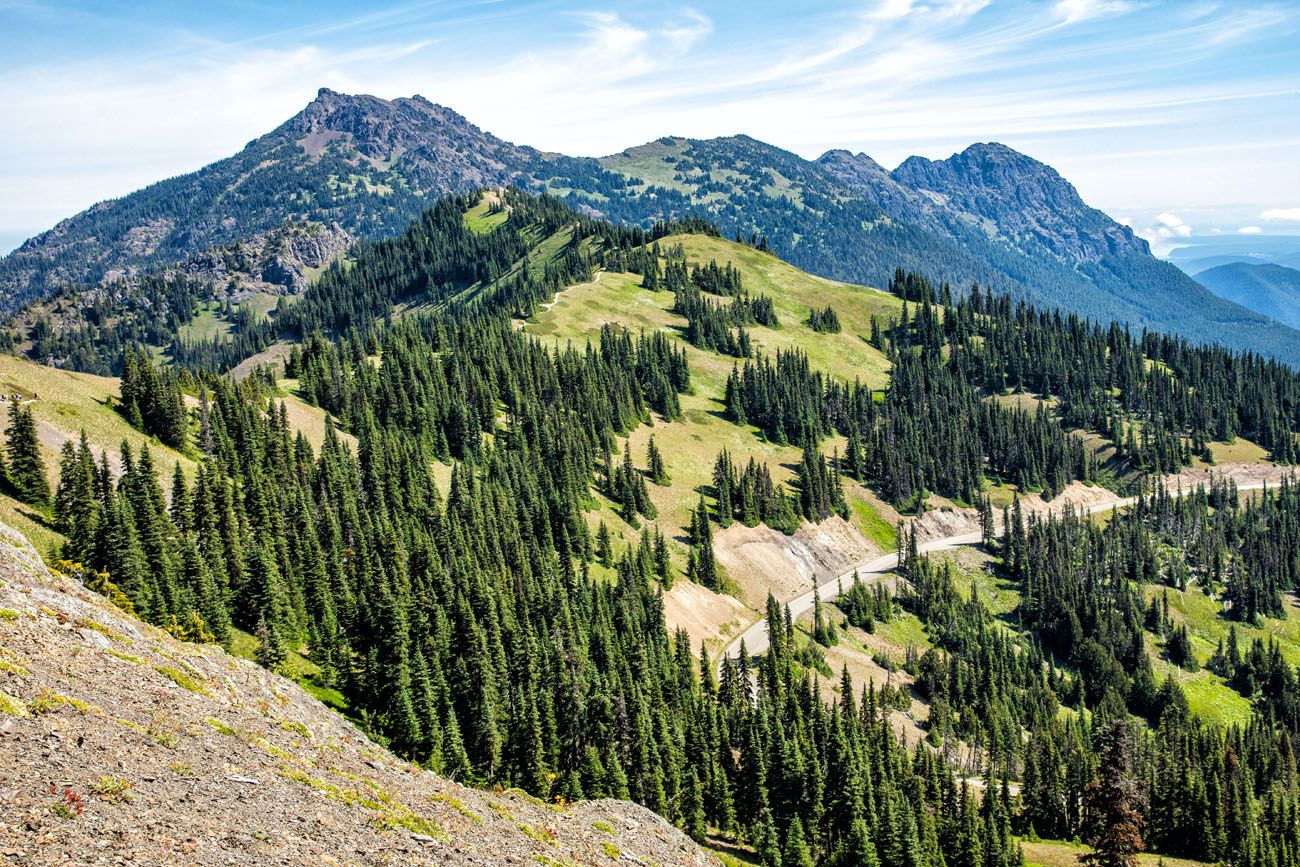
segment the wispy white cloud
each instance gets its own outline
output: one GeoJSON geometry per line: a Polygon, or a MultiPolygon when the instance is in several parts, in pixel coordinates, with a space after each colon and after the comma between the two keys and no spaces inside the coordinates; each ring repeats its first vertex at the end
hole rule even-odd
{"type": "Polygon", "coordinates": [[[1295,208],[1271,208],[1261,213],[1260,218],[1264,220],[1273,221],[1281,221],[1300,222],[1300,207],[1295,208]]]}
{"type": "Polygon", "coordinates": [[[710,35],[713,31],[713,23],[707,16],[693,9],[688,9],[683,12],[683,20],[679,23],[670,24],[663,29],[663,35],[673,46],[678,51],[686,51],[693,47],[696,43],[710,35]]]}
{"type": "Polygon", "coordinates": [[[1063,24],[1073,24],[1088,20],[1128,12],[1134,5],[1124,0],[1059,0],[1054,7],[1054,11],[1063,24]]]}
{"type": "Polygon", "coordinates": [[[1237,233],[1245,235],[1251,235],[1262,234],[1263,230],[1262,227],[1254,225],[1246,226],[1238,228],[1237,233]]]}
{"type": "Polygon", "coordinates": [[[1134,229],[1135,234],[1149,243],[1154,253],[1160,257],[1166,255],[1183,241],[1194,236],[1193,227],[1185,222],[1183,218],[1174,213],[1167,211],[1148,218],[1151,222],[1138,225],[1132,217],[1125,217],[1117,222],[1134,229]]]}
{"type": "MultiPolygon", "coordinates": [[[[975,140],[1001,140],[1053,162],[1091,200],[1188,216],[1189,197],[1254,203],[1249,221],[1272,201],[1300,200],[1289,143],[1300,142],[1300,95],[1286,63],[1260,60],[1300,27],[1300,10],[1276,5],[1205,3],[1197,7],[1158,7],[1146,0],[1062,0],[1049,6],[985,0],[878,0],[861,7],[796,15],[722,4],[647,12],[609,0],[584,11],[558,12],[549,4],[443,0],[371,8],[362,13],[218,38],[200,30],[165,33],[152,50],[86,51],[55,61],[0,65],[0,226],[35,227],[101,199],[224,156],[293,114],[322,86],[389,97],[422,93],[506,138],[568,153],[601,155],[669,133],[705,137],[743,131],[811,157],[833,146],[867,151],[889,165],[912,153],[943,157],[975,140]]],[[[1193,230],[1144,217],[1135,228],[1162,242],[1177,241],[1193,230]]]]}

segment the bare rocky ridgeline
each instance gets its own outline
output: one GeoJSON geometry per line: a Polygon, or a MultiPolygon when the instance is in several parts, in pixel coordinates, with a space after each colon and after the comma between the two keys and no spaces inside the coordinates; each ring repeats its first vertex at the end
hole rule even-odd
{"type": "Polygon", "coordinates": [[[296,685],[216,647],[181,643],[127,615],[71,580],[51,573],[22,536],[0,524],[0,864],[252,865],[256,864],[701,865],[718,863],[666,821],[638,805],[610,800],[551,806],[518,791],[492,792],[470,789],[395,758],[296,685]]]}
{"type": "MultiPolygon", "coordinates": [[[[351,246],[355,238],[336,224],[329,225],[313,222],[294,222],[276,229],[256,233],[236,242],[200,252],[173,266],[161,269],[162,274],[211,283],[217,299],[239,302],[256,293],[299,294],[306,288],[313,272],[326,267],[351,246]]],[[[88,289],[87,293],[108,293],[116,297],[127,297],[136,287],[145,270],[135,265],[107,270],[102,282],[88,289]]]]}
{"type": "Polygon", "coordinates": [[[200,253],[168,271],[182,274],[192,279],[210,281],[219,292],[233,285],[233,290],[221,296],[236,302],[258,292],[277,294],[299,294],[306,288],[312,271],[327,266],[353,243],[353,237],[339,226],[310,223],[291,223],[281,228],[256,234],[240,242],[200,253]]]}

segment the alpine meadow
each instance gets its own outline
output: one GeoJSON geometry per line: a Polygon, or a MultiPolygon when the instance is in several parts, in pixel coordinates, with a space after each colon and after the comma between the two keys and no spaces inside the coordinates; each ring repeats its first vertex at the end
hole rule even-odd
{"type": "Polygon", "coordinates": [[[1297,117],[1250,56],[1295,64],[1300,18],[1286,7],[1107,3],[866,3],[862,9],[668,9],[653,23],[637,8],[318,7],[109,10],[63,2],[8,10],[15,73],[0,71],[0,104],[49,100],[50,118],[26,110],[6,153],[32,156],[0,174],[0,219],[25,220],[73,184],[106,184],[139,161],[157,179],[171,147],[193,166],[220,154],[224,123],[249,142],[239,151],[65,216],[0,257],[0,851],[12,863],[599,865],[762,867],[1300,867],[1300,332],[1287,298],[1300,212],[1263,199],[1232,160],[1275,171],[1267,195],[1300,197],[1300,181],[1268,161],[1276,145],[1251,112],[1297,117]],[[427,98],[348,95],[318,82],[442,89],[539,144],[512,144],[427,98]],[[59,162],[76,133],[55,123],[93,92],[122,115],[89,109],[76,170],[59,162]],[[787,117],[792,151],[718,128],[746,115],[761,132],[787,117]],[[1230,256],[1169,255],[1213,236],[1263,240],[1230,256]],[[683,131],[598,157],[606,135],[632,138],[648,125],[683,131]],[[1045,152],[1120,219],[1092,205],[1060,171],[992,138],[1045,152]],[[1196,64],[1223,73],[1232,98],[1182,75],[1196,64]],[[275,111],[306,85],[316,98],[273,129],[275,111]],[[1119,65],[1084,76],[1066,61],[1090,51],[1119,65]],[[858,149],[877,140],[894,170],[858,149]],[[1171,149],[1156,133],[1200,142],[1171,149]]]}

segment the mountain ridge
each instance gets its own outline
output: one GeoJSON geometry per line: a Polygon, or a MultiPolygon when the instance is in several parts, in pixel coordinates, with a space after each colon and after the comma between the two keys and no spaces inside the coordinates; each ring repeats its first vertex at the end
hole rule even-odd
{"type": "MultiPolygon", "coordinates": [[[[440,194],[511,185],[553,194],[592,216],[645,226],[657,221],[703,215],[727,234],[761,235],[790,263],[834,279],[882,286],[899,266],[963,288],[973,282],[1095,318],[1263,352],[1300,364],[1300,333],[1210,293],[1172,266],[1154,259],[1144,241],[1087,203],[1055,169],[999,143],[977,143],[941,161],[912,156],[890,172],[866,154],[832,149],[813,161],[744,134],[706,140],[667,136],[599,159],[550,153],[502,140],[451,109],[418,95],[391,100],[324,89],[302,110],[231,157],[73,215],[0,260],[0,313],[75,285],[134,278],[223,245],[294,223],[335,225],[352,240],[396,235],[440,194]]],[[[299,287],[283,282],[276,291],[292,295],[299,287]]]]}

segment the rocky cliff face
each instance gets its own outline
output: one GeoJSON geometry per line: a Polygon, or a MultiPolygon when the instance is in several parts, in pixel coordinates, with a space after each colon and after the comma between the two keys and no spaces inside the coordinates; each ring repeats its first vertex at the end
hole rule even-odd
{"type": "Polygon", "coordinates": [[[1107,256],[1125,253],[1148,255],[1148,244],[1101,212],[1086,205],[1073,186],[1051,167],[998,143],[976,144],[945,160],[936,161],[911,156],[889,175],[893,180],[930,198],[935,208],[957,216],[965,214],[987,221],[1013,243],[1036,242],[1071,264],[1095,262],[1107,256]]]}
{"type": "Polygon", "coordinates": [[[890,172],[865,153],[853,154],[848,150],[838,149],[827,152],[816,160],[820,166],[846,186],[873,200],[881,207],[892,214],[905,215],[915,220],[923,220],[926,210],[924,199],[891,177],[890,172]]]}
{"type": "Polygon", "coordinates": [[[718,862],[658,816],[633,804],[613,800],[550,806],[517,791],[489,792],[470,789],[398,760],[294,684],[216,647],[182,643],[120,611],[78,583],[48,571],[24,538],[0,524],[0,854],[8,863],[30,865],[103,864],[292,865],[367,864],[485,865],[576,864],[709,865],[718,862]]]}
{"type": "Polygon", "coordinates": [[[337,225],[327,226],[315,223],[293,223],[279,229],[257,233],[244,240],[200,253],[165,271],[214,284],[217,297],[237,302],[259,292],[275,294],[297,294],[305,289],[312,274],[327,266],[353,243],[354,237],[337,225]]]}

